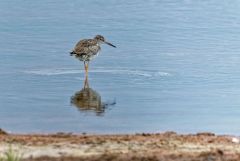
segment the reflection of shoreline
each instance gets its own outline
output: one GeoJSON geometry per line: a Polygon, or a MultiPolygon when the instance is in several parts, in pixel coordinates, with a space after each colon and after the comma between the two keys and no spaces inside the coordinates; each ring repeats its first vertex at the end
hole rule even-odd
{"type": "Polygon", "coordinates": [[[105,110],[108,106],[116,104],[114,100],[112,103],[103,103],[101,99],[101,95],[96,91],[89,87],[88,77],[86,76],[85,78],[83,90],[82,88],[81,90],[76,92],[71,98],[71,104],[73,104],[81,111],[94,111],[98,114],[101,114],[105,112],[105,110]]]}

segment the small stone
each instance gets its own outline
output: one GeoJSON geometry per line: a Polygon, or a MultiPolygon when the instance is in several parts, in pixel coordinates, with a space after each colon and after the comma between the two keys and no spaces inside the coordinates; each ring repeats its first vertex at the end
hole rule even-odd
{"type": "Polygon", "coordinates": [[[6,132],[0,128],[0,135],[7,135],[7,132],[6,132]]]}
{"type": "Polygon", "coordinates": [[[234,143],[238,143],[236,144],[240,143],[240,140],[239,139],[234,137],[233,139],[232,137],[232,142],[234,143]]]}
{"type": "Polygon", "coordinates": [[[210,132],[201,132],[196,134],[198,136],[215,136],[215,134],[210,132]]]}

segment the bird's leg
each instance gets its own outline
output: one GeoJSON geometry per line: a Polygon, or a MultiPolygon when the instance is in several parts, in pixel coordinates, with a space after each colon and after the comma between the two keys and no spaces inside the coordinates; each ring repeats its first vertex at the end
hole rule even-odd
{"type": "Polygon", "coordinates": [[[89,61],[85,62],[87,61],[84,61],[85,73],[85,79],[84,84],[84,88],[89,88],[88,77],[88,69],[89,61]]]}
{"type": "Polygon", "coordinates": [[[89,61],[87,61],[86,64],[86,73],[88,76],[88,73],[89,61]]]}
{"type": "Polygon", "coordinates": [[[88,73],[88,65],[86,61],[84,61],[85,74],[87,77],[88,73]]]}

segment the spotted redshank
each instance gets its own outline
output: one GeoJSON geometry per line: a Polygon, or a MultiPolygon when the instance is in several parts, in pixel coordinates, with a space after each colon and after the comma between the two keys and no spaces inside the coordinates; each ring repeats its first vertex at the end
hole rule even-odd
{"type": "Polygon", "coordinates": [[[73,55],[79,60],[84,62],[85,71],[86,75],[88,74],[88,70],[89,62],[90,61],[95,57],[96,57],[101,49],[100,45],[104,43],[109,45],[115,48],[117,47],[106,41],[104,37],[100,35],[96,35],[93,39],[84,39],[79,41],[74,48],[70,53],[71,57],[73,55]]]}

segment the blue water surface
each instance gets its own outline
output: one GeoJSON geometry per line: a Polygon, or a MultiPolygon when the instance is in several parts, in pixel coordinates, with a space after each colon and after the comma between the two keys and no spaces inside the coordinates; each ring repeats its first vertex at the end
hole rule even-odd
{"type": "Polygon", "coordinates": [[[161,132],[171,130],[182,133],[192,133],[204,131],[209,131],[221,134],[240,134],[240,2],[236,0],[181,0],[177,1],[163,0],[110,0],[106,1],[92,0],[85,1],[79,0],[66,1],[62,0],[55,1],[49,0],[38,1],[24,0],[0,0],[0,7],[0,111],[0,127],[10,132],[17,133],[47,133],[51,132],[98,133],[126,133],[149,132],[161,132]],[[117,49],[104,45],[99,56],[90,63],[89,80],[90,87],[100,95],[102,102],[113,102],[117,104],[108,106],[100,115],[94,110],[81,110],[71,102],[71,98],[84,87],[84,72],[83,63],[71,57],[69,53],[79,39],[93,37],[97,34],[104,35],[107,40],[116,45],[117,49]]]}

